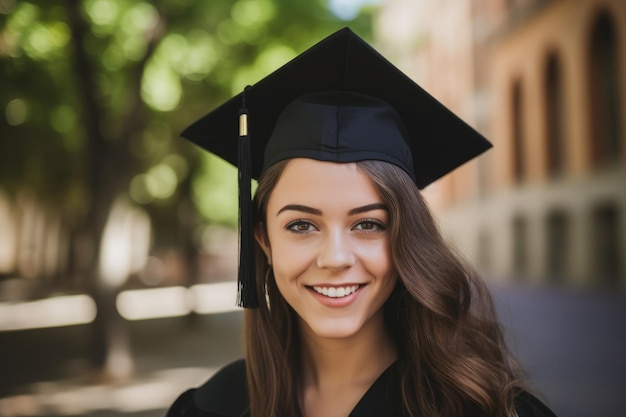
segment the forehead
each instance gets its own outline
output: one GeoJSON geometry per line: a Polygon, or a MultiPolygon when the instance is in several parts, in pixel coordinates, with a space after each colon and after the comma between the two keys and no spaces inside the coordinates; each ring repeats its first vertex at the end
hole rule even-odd
{"type": "Polygon", "coordinates": [[[279,204],[306,204],[316,208],[322,204],[331,205],[342,205],[356,207],[363,204],[379,203],[383,201],[369,176],[354,163],[337,163],[304,158],[294,158],[287,163],[278,181],[271,194],[268,206],[279,204]]]}

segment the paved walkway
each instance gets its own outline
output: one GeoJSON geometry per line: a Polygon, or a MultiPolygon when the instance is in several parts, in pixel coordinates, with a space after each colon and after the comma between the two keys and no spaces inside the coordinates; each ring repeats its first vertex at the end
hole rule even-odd
{"type": "Polygon", "coordinates": [[[133,378],[123,383],[111,384],[93,380],[87,371],[87,326],[80,326],[0,333],[0,417],[23,416],[119,416],[152,417],[163,416],[166,409],[184,389],[201,384],[222,365],[242,356],[240,329],[242,321],[242,312],[200,316],[192,326],[184,317],[129,322],[135,370],[133,378]]]}
{"type": "Polygon", "coordinates": [[[534,387],[544,394],[547,402],[560,417],[625,417],[623,398],[626,393],[626,295],[569,291],[555,289],[517,288],[511,286],[495,287],[497,307],[511,345],[529,374],[534,387]]]}
{"type": "MultiPolygon", "coordinates": [[[[84,326],[0,333],[0,416],[65,416],[69,415],[147,417],[163,416],[167,407],[182,390],[201,383],[223,364],[242,356],[240,329],[241,325],[241,311],[214,315],[199,316],[195,325],[191,325],[183,318],[156,319],[129,323],[135,360],[135,377],[123,384],[105,384],[90,380],[86,371],[87,346],[85,342],[88,328],[84,326]]],[[[624,411],[620,404],[626,388],[626,296],[597,293],[585,293],[504,286],[495,286],[494,290],[501,319],[507,330],[507,336],[528,372],[533,386],[544,395],[546,401],[560,417],[624,417],[624,411]]]]}

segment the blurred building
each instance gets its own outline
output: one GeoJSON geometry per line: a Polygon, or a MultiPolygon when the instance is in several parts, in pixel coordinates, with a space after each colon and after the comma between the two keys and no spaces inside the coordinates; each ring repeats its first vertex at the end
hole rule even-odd
{"type": "Polygon", "coordinates": [[[419,84],[492,141],[495,148],[428,188],[425,193],[440,219],[443,230],[466,257],[485,272],[496,277],[541,283],[626,290],[626,0],[387,0],[381,5],[375,26],[377,45],[419,84]]]}

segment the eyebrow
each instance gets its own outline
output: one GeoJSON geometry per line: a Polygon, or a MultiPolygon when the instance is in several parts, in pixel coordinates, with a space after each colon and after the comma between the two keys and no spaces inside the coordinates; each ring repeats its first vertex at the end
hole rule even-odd
{"type": "Polygon", "coordinates": [[[388,211],[388,208],[382,203],[375,203],[363,206],[352,209],[347,213],[350,215],[358,214],[362,213],[377,210],[383,210],[388,211]]]}
{"type": "MultiPolygon", "coordinates": [[[[303,212],[315,215],[322,215],[322,211],[318,209],[311,207],[303,205],[293,204],[288,204],[278,210],[277,215],[285,211],[289,210],[303,212]]],[[[349,210],[348,215],[353,215],[376,210],[383,210],[388,211],[388,208],[384,204],[380,203],[374,203],[370,204],[349,210]]]]}

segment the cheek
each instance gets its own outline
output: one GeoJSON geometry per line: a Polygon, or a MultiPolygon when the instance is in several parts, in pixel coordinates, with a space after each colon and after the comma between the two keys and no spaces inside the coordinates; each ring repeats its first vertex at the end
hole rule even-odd
{"type": "Polygon", "coordinates": [[[296,245],[288,239],[277,239],[270,236],[272,259],[272,266],[278,285],[279,281],[287,282],[297,279],[299,275],[305,272],[310,265],[314,256],[312,250],[304,245],[296,245]]]}
{"type": "Polygon", "coordinates": [[[269,250],[271,254],[271,266],[274,278],[278,291],[285,300],[290,304],[295,296],[294,292],[295,288],[293,284],[300,274],[303,268],[301,259],[302,253],[294,248],[284,236],[276,232],[275,225],[269,224],[268,229],[267,239],[269,246],[269,250]]]}
{"type": "Polygon", "coordinates": [[[388,241],[383,241],[378,244],[368,247],[366,252],[362,254],[363,259],[365,259],[372,274],[378,277],[387,277],[395,275],[392,258],[390,245],[388,241]]]}
{"type": "Polygon", "coordinates": [[[380,307],[383,305],[394,289],[397,282],[397,275],[392,260],[391,253],[389,250],[385,251],[381,250],[380,254],[377,259],[377,262],[370,262],[370,273],[377,277],[379,287],[380,307]]]}
{"type": "Polygon", "coordinates": [[[304,288],[300,284],[300,277],[306,273],[307,268],[305,263],[300,261],[297,257],[293,256],[292,257],[286,256],[285,252],[275,252],[280,254],[278,257],[274,256],[274,261],[272,265],[274,278],[276,286],[280,295],[292,308],[296,308],[300,299],[302,299],[304,288]]]}
{"type": "Polygon", "coordinates": [[[386,242],[380,246],[378,251],[369,258],[368,264],[370,273],[376,277],[379,282],[380,294],[383,300],[386,300],[393,290],[397,281],[397,274],[393,263],[390,245],[386,242]]]}

